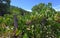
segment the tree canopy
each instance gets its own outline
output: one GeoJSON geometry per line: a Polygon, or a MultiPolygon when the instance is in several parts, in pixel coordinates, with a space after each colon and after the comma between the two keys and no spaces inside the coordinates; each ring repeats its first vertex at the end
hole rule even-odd
{"type": "Polygon", "coordinates": [[[10,12],[9,8],[10,10],[10,0],[0,0],[0,15],[2,15],[3,17],[3,15],[8,13],[9,12],[10,12]]]}

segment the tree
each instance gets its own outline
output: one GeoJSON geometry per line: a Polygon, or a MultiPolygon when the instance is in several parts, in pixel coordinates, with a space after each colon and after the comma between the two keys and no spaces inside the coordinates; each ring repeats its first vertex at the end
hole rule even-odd
{"type": "Polygon", "coordinates": [[[46,4],[42,3],[39,4],[34,6],[33,5],[32,12],[36,13],[36,12],[40,14],[44,14],[42,15],[49,17],[53,16],[56,12],[52,7],[52,4],[50,3],[46,4]]]}
{"type": "Polygon", "coordinates": [[[0,16],[2,16],[7,13],[11,11],[9,10],[10,8],[9,9],[10,5],[10,0],[0,0],[0,16]]]}
{"type": "Polygon", "coordinates": [[[40,12],[43,8],[44,6],[45,8],[45,4],[44,3],[40,3],[40,4],[33,6],[32,11],[34,11],[40,13],[40,12]]]}

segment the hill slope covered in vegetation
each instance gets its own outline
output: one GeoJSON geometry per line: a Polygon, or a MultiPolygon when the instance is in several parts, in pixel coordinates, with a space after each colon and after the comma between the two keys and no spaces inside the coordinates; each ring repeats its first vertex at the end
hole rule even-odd
{"type": "Polygon", "coordinates": [[[60,38],[60,13],[59,13],[53,9],[51,3],[46,4],[42,3],[39,4],[35,6],[33,6],[32,11],[31,13],[20,8],[13,6],[10,7],[10,14],[4,14],[4,16],[2,17],[0,17],[0,35],[1,37],[4,36],[3,38],[7,37],[10,38],[15,38],[13,37],[18,38],[18,37],[21,38],[60,38]],[[17,23],[16,26],[18,26],[17,29],[14,25],[15,22],[14,19],[15,21],[14,16],[15,18],[14,14],[15,14],[17,18],[16,17],[17,21],[16,19],[17,23]],[[25,13],[27,14],[24,14],[25,13]]]}

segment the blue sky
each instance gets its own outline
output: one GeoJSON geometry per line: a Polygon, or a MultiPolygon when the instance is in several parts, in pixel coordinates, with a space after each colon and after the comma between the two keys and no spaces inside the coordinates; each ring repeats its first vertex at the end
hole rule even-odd
{"type": "Polygon", "coordinates": [[[60,0],[11,0],[11,5],[21,8],[25,9],[26,10],[31,11],[32,7],[37,4],[41,3],[45,3],[48,4],[46,3],[51,2],[54,9],[58,10],[59,12],[60,10],[60,0]]]}

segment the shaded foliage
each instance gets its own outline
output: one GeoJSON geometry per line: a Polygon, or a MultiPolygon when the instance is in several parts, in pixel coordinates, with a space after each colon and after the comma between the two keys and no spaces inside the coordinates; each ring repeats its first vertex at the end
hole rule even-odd
{"type": "Polygon", "coordinates": [[[4,16],[2,15],[7,14],[11,11],[9,10],[10,8],[10,0],[0,0],[0,16],[4,16]]]}

